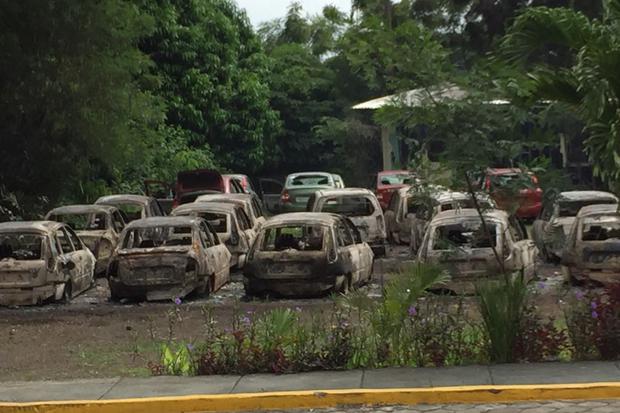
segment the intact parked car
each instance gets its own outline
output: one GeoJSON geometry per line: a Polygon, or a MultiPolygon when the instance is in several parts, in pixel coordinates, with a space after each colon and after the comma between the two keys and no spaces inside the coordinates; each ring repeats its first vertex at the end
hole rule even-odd
{"type": "Polygon", "coordinates": [[[305,172],[287,175],[284,187],[282,191],[278,208],[279,212],[283,213],[292,212],[302,212],[306,210],[309,198],[315,191],[323,189],[336,188],[337,184],[332,174],[323,172],[305,172]]]}
{"type": "Polygon", "coordinates": [[[580,210],[572,226],[561,260],[563,276],[570,283],[576,282],[591,281],[605,285],[620,283],[620,212],[617,205],[609,204],[586,206],[580,210]]]}
{"type": "Polygon", "coordinates": [[[383,210],[387,209],[394,192],[401,188],[410,186],[415,183],[416,180],[412,172],[405,170],[386,170],[378,173],[375,178],[373,184],[373,188],[383,210]]]}
{"type": "Polygon", "coordinates": [[[535,261],[538,250],[532,240],[519,240],[517,230],[510,223],[509,216],[505,211],[492,210],[482,213],[488,230],[485,230],[478,212],[473,209],[443,211],[437,214],[430,223],[418,253],[418,261],[435,263],[446,266],[452,278],[447,284],[447,289],[459,293],[469,293],[475,291],[475,282],[483,278],[501,276],[502,267],[505,272],[522,272],[529,282],[535,275],[535,261]],[[493,251],[494,246],[502,264],[499,263],[493,251]]]}
{"type": "Polygon", "coordinates": [[[149,218],[132,222],[123,231],[120,244],[114,255],[108,268],[108,277],[112,301],[127,298],[153,300],[165,300],[183,297],[194,291],[199,294],[203,294],[216,291],[230,280],[230,254],[225,245],[220,242],[214,229],[202,218],[183,216],[179,217],[169,217],[149,218]]]}
{"type": "Polygon", "coordinates": [[[370,245],[375,256],[384,256],[386,252],[386,235],[385,222],[382,210],[374,193],[367,189],[357,188],[346,188],[342,189],[337,189],[321,190],[314,193],[308,202],[308,212],[324,212],[340,214],[350,218],[359,231],[363,241],[370,245]]]}
{"type": "MultiPolygon", "coordinates": [[[[403,208],[406,208],[407,219],[400,224],[411,227],[410,246],[412,252],[416,253],[420,247],[428,225],[434,216],[443,211],[475,208],[474,202],[470,193],[445,190],[440,190],[427,193],[416,193],[403,208]]],[[[484,211],[498,208],[496,204],[488,195],[478,193],[476,198],[479,208],[484,211]]],[[[519,226],[520,238],[525,238],[525,230],[519,226]]]]}
{"type": "Polygon", "coordinates": [[[123,217],[119,210],[115,207],[104,205],[71,205],[53,209],[46,215],[45,219],[50,221],[63,222],[76,232],[81,241],[87,246],[97,259],[95,270],[95,274],[105,274],[110,258],[118,243],[120,235],[125,226],[125,222],[123,217]]]}
{"type": "Polygon", "coordinates": [[[530,222],[538,216],[542,207],[543,199],[543,191],[538,184],[538,179],[534,174],[522,171],[520,168],[488,168],[485,173],[481,182],[481,189],[489,193],[498,205],[498,208],[506,211],[520,219],[526,220],[530,222]]]}
{"type": "Polygon", "coordinates": [[[217,233],[219,240],[225,244],[231,254],[231,258],[230,267],[243,268],[249,250],[253,243],[256,236],[256,233],[251,225],[250,219],[245,212],[242,206],[236,204],[216,202],[195,202],[180,206],[173,210],[172,216],[195,216],[206,220],[217,233]]]}
{"type": "Polygon", "coordinates": [[[164,212],[155,198],[142,195],[121,194],[117,195],[101,196],[95,203],[97,205],[106,205],[113,206],[122,212],[124,218],[127,223],[136,220],[151,217],[165,216],[164,212]]]}
{"type": "Polygon", "coordinates": [[[372,274],[373,254],[369,245],[363,242],[358,230],[350,219],[336,214],[306,212],[283,214],[271,218],[260,231],[248,257],[244,272],[244,286],[247,295],[312,296],[335,291],[345,292],[371,280],[372,274]]]}
{"type": "Polygon", "coordinates": [[[217,171],[208,169],[197,169],[199,170],[183,171],[178,173],[175,188],[175,196],[173,204],[173,208],[183,204],[193,202],[200,196],[205,194],[224,193],[243,193],[245,192],[239,181],[231,176],[224,176],[217,171]]]}
{"type": "Polygon", "coordinates": [[[256,194],[210,194],[201,196],[196,199],[196,202],[207,202],[230,203],[238,205],[243,207],[252,224],[252,228],[257,232],[266,220],[265,215],[260,202],[256,194]]]}
{"type": "Polygon", "coordinates": [[[551,202],[544,206],[540,215],[533,225],[533,237],[540,251],[543,258],[548,261],[556,261],[561,258],[562,252],[575,219],[580,209],[588,205],[607,204],[618,205],[618,198],[614,195],[608,192],[600,191],[569,191],[562,192],[551,202]]]}
{"type": "Polygon", "coordinates": [[[57,301],[68,302],[75,296],[91,287],[94,281],[95,257],[84,245],[74,231],[67,224],[50,221],[34,221],[30,222],[16,222],[0,223],[0,305],[34,305],[49,301],[57,301]]]}

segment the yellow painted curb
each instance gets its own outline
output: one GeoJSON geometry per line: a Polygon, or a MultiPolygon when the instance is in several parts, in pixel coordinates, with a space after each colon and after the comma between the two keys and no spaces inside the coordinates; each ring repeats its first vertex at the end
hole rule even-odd
{"type": "Polygon", "coordinates": [[[466,386],[433,388],[365,389],[282,392],[206,395],[109,400],[18,403],[0,403],[0,413],[117,413],[121,412],[136,413],[179,413],[227,411],[283,410],[298,408],[324,408],[345,405],[404,405],[427,404],[488,403],[509,403],[521,401],[620,399],[620,382],[598,383],[543,385],[466,386]]]}

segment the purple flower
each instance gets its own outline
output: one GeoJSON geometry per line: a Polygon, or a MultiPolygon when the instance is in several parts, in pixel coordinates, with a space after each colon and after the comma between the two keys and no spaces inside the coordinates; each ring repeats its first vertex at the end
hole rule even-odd
{"type": "Polygon", "coordinates": [[[546,286],[544,282],[540,282],[537,284],[537,288],[540,290],[544,290],[546,286]]]}
{"type": "Polygon", "coordinates": [[[181,298],[177,297],[173,300],[176,305],[181,305],[182,301],[181,298]]]}
{"type": "Polygon", "coordinates": [[[599,315],[596,310],[593,310],[591,314],[592,316],[592,318],[597,319],[599,315]]]}
{"type": "Polygon", "coordinates": [[[194,348],[193,344],[189,343],[186,346],[189,352],[190,350],[190,352],[193,351],[194,348]]]}
{"type": "Polygon", "coordinates": [[[242,323],[248,325],[249,325],[251,321],[250,318],[246,317],[242,317],[241,320],[242,323]]]}
{"type": "Polygon", "coordinates": [[[295,311],[299,313],[303,312],[302,311],[302,308],[298,306],[299,307],[295,307],[295,311]]]}
{"type": "Polygon", "coordinates": [[[416,307],[412,305],[412,306],[409,307],[408,312],[409,316],[412,317],[416,316],[417,315],[417,311],[416,307]]]}
{"type": "Polygon", "coordinates": [[[583,292],[583,291],[578,290],[575,294],[576,299],[579,301],[581,301],[584,297],[585,296],[583,292]]]}
{"type": "Polygon", "coordinates": [[[593,310],[597,308],[597,303],[594,301],[591,302],[591,307],[593,310]]]}

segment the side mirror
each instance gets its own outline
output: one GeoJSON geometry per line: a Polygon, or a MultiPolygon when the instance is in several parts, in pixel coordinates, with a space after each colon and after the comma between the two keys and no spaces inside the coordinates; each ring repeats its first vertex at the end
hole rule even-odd
{"type": "Polygon", "coordinates": [[[76,266],[74,262],[70,260],[64,263],[63,264],[63,268],[67,269],[68,270],[72,270],[76,268],[76,266]]]}

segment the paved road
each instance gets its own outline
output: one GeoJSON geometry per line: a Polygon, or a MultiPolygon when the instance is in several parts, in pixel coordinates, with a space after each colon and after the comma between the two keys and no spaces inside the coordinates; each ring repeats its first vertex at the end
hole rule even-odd
{"type": "MultiPolygon", "coordinates": [[[[429,412],[434,413],[616,413],[620,412],[620,400],[612,401],[567,401],[535,402],[512,404],[488,404],[466,405],[462,404],[456,405],[431,405],[405,406],[371,407],[346,407],[323,409],[287,410],[286,413],[372,413],[425,413],[429,412]]],[[[284,411],[270,411],[270,413],[284,413],[284,411]]]]}

